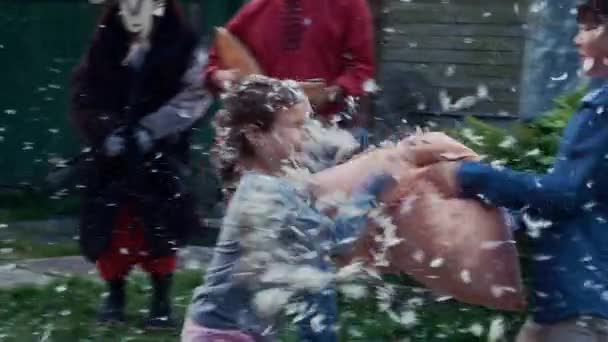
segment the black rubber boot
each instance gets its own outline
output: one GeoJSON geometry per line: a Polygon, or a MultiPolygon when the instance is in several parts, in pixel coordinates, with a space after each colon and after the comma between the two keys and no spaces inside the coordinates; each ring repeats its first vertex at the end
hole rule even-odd
{"type": "Polygon", "coordinates": [[[125,322],[124,308],[125,308],[125,279],[120,279],[107,282],[109,293],[108,297],[105,298],[102,304],[98,317],[98,322],[106,324],[121,324],[125,322]]]}
{"type": "Polygon", "coordinates": [[[161,276],[157,275],[151,275],[153,291],[148,318],[146,324],[146,329],[158,330],[175,329],[176,325],[172,318],[171,311],[171,306],[170,293],[172,282],[172,274],[171,274],[161,276]]]}

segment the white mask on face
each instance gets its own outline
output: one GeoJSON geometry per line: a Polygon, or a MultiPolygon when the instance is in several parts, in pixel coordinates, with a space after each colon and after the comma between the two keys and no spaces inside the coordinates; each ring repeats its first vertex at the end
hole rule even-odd
{"type": "Polygon", "coordinates": [[[163,15],[164,5],[164,1],[160,0],[120,0],[120,13],[123,24],[128,32],[139,34],[141,38],[147,38],[152,30],[154,20],[154,16],[159,16],[163,15]]]}

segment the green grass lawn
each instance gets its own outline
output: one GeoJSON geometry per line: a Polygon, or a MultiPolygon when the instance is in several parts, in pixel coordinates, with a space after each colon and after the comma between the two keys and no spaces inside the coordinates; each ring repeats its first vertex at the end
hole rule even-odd
{"type": "Polygon", "coordinates": [[[43,220],[50,217],[63,216],[70,216],[77,215],[79,211],[79,197],[75,195],[63,196],[58,197],[44,193],[24,192],[15,192],[17,193],[4,194],[0,193],[0,223],[5,223],[14,221],[43,220]]]}
{"type": "MultiPolygon", "coordinates": [[[[148,333],[141,328],[151,289],[145,275],[132,276],[129,286],[128,324],[121,327],[106,328],[96,324],[95,317],[101,294],[105,291],[103,284],[95,279],[69,278],[44,287],[26,287],[0,292],[0,342],[17,342],[41,341],[48,342],[93,341],[105,342],[126,341],[178,341],[178,333],[148,333]]],[[[411,288],[403,285],[413,285],[404,279],[388,278],[389,282],[395,285],[396,291],[390,312],[379,309],[376,290],[369,288],[367,296],[359,300],[340,298],[341,341],[372,342],[410,342],[447,341],[452,342],[511,341],[523,320],[523,315],[507,313],[461,304],[450,300],[439,302],[424,294],[412,292],[411,288]],[[493,334],[491,330],[504,331],[503,338],[492,340],[487,337],[493,334]]],[[[36,234],[28,231],[11,232],[0,240],[0,262],[11,262],[17,259],[80,255],[76,241],[43,242],[44,239],[34,238],[36,234]]],[[[190,300],[193,288],[201,283],[201,272],[183,271],[177,274],[173,295],[176,317],[180,322],[190,300]]],[[[46,215],[48,211],[63,212],[67,206],[51,204],[35,210],[22,210],[7,217],[0,216],[0,224],[16,219],[37,219],[46,215]]],[[[295,342],[293,327],[288,323],[282,342],[295,342]]]]}
{"type": "MultiPolygon", "coordinates": [[[[144,332],[142,325],[150,289],[145,275],[132,276],[128,290],[128,324],[122,327],[105,328],[95,323],[95,316],[100,296],[104,289],[101,283],[93,279],[69,278],[44,287],[25,287],[12,290],[0,291],[0,337],[2,342],[55,341],[67,342],[72,341],[178,341],[178,333],[144,332]]],[[[489,326],[500,317],[504,321],[505,336],[511,336],[522,321],[521,315],[505,314],[490,310],[462,305],[449,301],[440,303],[423,299],[415,294],[397,291],[397,297],[401,304],[395,306],[395,312],[408,312],[398,324],[390,315],[379,310],[373,294],[361,300],[341,300],[341,341],[488,341],[489,326]]],[[[177,274],[174,292],[174,309],[180,321],[188,305],[193,288],[201,282],[201,274],[193,271],[184,271],[177,274]]],[[[296,341],[289,327],[282,341],[296,341]]]]}
{"type": "MultiPolygon", "coordinates": [[[[129,284],[128,313],[129,324],[121,327],[103,327],[95,323],[95,316],[101,294],[106,290],[101,283],[93,280],[73,278],[57,282],[45,287],[26,287],[0,292],[0,325],[0,341],[14,342],[43,341],[59,341],[63,342],[74,341],[177,341],[177,334],[155,332],[148,334],[142,329],[142,325],[150,289],[144,276],[135,276],[129,284]]],[[[181,272],[177,278],[174,293],[174,308],[179,320],[185,310],[190,298],[192,288],[200,283],[200,273],[192,272],[181,272]]]]}
{"type": "Polygon", "coordinates": [[[67,242],[45,243],[37,241],[30,241],[23,239],[8,239],[0,240],[0,262],[6,262],[24,259],[46,258],[66,256],[80,255],[81,253],[77,243],[74,241],[67,242]]]}

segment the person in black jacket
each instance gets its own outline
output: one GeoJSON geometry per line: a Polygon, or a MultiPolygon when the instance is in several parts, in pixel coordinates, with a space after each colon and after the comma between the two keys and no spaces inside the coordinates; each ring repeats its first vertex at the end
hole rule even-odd
{"type": "Polygon", "coordinates": [[[131,268],[138,264],[151,275],[154,290],[147,325],[152,328],[172,327],[169,290],[176,265],[176,252],[187,240],[190,232],[201,227],[196,213],[193,196],[183,184],[183,178],[188,169],[191,127],[204,115],[212,100],[203,89],[200,71],[206,62],[206,56],[198,46],[198,38],[185,20],[177,0],[122,0],[110,2],[99,24],[90,47],[74,72],[70,117],[91,151],[85,162],[84,191],[80,229],[80,243],[84,256],[96,263],[101,277],[108,283],[109,293],[98,316],[101,322],[124,322],[125,279],[131,268]]]}

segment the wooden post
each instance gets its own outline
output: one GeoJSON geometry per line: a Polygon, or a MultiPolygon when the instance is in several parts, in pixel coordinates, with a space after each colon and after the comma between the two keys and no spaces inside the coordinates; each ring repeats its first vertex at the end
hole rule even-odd
{"type": "Polygon", "coordinates": [[[440,1],[418,1],[384,0],[382,4],[373,4],[385,8],[376,20],[379,34],[380,78],[383,83],[386,110],[404,116],[406,111],[421,116],[437,114],[449,114],[458,117],[473,115],[503,119],[514,119],[519,113],[519,89],[525,39],[525,15],[527,0],[488,1],[481,7],[478,0],[440,1]],[[468,100],[475,99],[468,105],[457,104],[460,99],[468,100]]]}
{"type": "Polygon", "coordinates": [[[375,31],[376,48],[376,52],[377,60],[380,61],[381,59],[382,48],[383,38],[383,28],[384,20],[385,16],[383,12],[383,6],[385,2],[384,0],[368,0],[373,15],[375,31]]]}
{"type": "Polygon", "coordinates": [[[523,119],[532,119],[553,107],[553,99],[564,92],[574,90],[579,84],[580,80],[577,74],[579,56],[572,40],[576,33],[577,27],[575,16],[571,11],[575,4],[575,0],[553,0],[545,2],[534,0],[531,5],[544,6],[541,10],[528,13],[527,18],[526,43],[521,76],[520,111],[523,119]]]}

